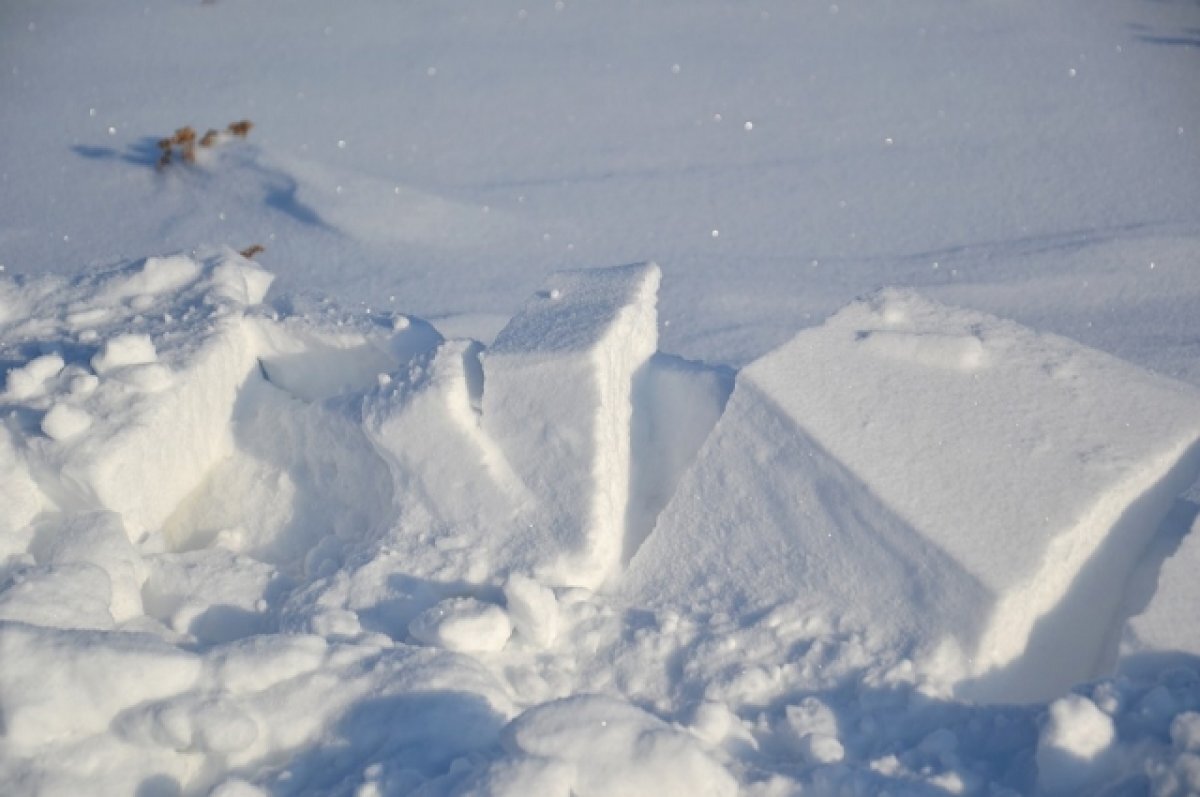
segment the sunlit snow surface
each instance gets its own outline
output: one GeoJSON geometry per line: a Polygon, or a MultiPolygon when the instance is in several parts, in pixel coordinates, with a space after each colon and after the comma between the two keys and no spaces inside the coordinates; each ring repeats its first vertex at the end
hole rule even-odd
{"type": "Polygon", "coordinates": [[[1200,8],[1194,2],[590,3],[342,4],[177,0],[166,3],[6,3],[0,13],[0,794],[232,795],[1179,794],[1200,793],[1200,643],[1196,475],[1200,462],[1200,8]],[[200,132],[246,118],[254,130],[157,170],[158,140],[189,123],[200,132]],[[233,250],[265,245],[252,264],[233,250]]]}

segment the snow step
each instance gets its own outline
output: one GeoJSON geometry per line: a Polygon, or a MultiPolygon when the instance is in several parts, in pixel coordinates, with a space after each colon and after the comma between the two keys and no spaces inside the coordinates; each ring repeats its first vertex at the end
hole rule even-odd
{"type": "Polygon", "coordinates": [[[889,290],[854,304],[744,369],[725,414],[629,571],[625,591],[635,600],[690,606],[699,596],[716,608],[744,610],[797,600],[889,620],[931,655],[951,639],[963,654],[961,688],[977,697],[1020,700],[1051,695],[1093,675],[1129,571],[1175,499],[1200,473],[1200,395],[1188,386],[1147,373],[1108,355],[986,315],[933,304],[908,291],[889,290]]]}
{"type": "Polygon", "coordinates": [[[657,344],[656,298],[662,273],[655,264],[645,263],[600,270],[558,272],[501,332],[483,357],[484,385],[482,423],[484,431],[498,444],[516,474],[536,500],[527,520],[525,542],[529,557],[537,562],[538,577],[549,583],[596,588],[620,565],[629,495],[633,376],[654,354],[657,344]]]}

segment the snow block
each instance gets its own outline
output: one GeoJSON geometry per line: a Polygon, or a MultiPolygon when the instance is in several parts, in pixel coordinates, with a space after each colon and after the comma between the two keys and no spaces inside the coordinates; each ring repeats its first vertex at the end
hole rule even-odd
{"type": "Polygon", "coordinates": [[[536,505],[527,521],[526,554],[538,563],[537,576],[545,582],[596,588],[619,566],[624,538],[630,479],[630,431],[634,374],[652,357],[657,345],[656,296],[662,273],[655,264],[638,264],[609,269],[559,272],[501,332],[484,355],[483,430],[499,445],[512,468],[535,499],[536,505]]]}
{"type": "Polygon", "coordinates": [[[940,306],[907,291],[890,290],[856,303],[744,369],[725,414],[631,568],[627,588],[633,596],[690,604],[697,589],[712,603],[745,608],[798,600],[895,622],[928,652],[951,639],[964,655],[964,688],[976,696],[1017,700],[1047,696],[1094,675],[1128,573],[1174,500],[1200,472],[1200,397],[1193,388],[1139,370],[1111,356],[983,314],[940,306]]]}

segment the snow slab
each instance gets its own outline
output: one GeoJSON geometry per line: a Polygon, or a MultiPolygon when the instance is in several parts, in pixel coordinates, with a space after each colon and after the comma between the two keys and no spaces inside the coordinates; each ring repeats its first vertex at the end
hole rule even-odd
{"type": "Polygon", "coordinates": [[[909,291],[887,290],[854,304],[742,370],[729,406],[644,547],[634,558],[623,588],[632,601],[750,611],[793,600],[883,618],[929,657],[949,638],[962,654],[960,689],[978,695],[1012,700],[1037,699],[1097,673],[1097,661],[1122,595],[1118,589],[1174,499],[1194,481],[1200,469],[1200,398],[1192,388],[1148,373],[1102,353],[989,316],[934,304],[909,291]]]}
{"type": "Polygon", "coordinates": [[[597,587],[613,574],[623,551],[629,499],[633,379],[657,349],[656,299],[662,273],[654,263],[599,270],[557,272],[499,334],[483,357],[482,428],[502,450],[510,466],[538,503],[525,522],[529,530],[527,542],[539,563],[537,577],[550,584],[597,587]]]}

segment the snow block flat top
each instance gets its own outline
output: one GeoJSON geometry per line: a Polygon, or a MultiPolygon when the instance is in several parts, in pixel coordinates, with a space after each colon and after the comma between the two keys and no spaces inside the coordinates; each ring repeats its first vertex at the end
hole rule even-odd
{"type": "Polygon", "coordinates": [[[512,354],[527,356],[537,353],[585,352],[591,350],[609,333],[624,311],[656,296],[662,273],[655,263],[641,263],[605,269],[562,271],[551,275],[546,284],[501,331],[488,351],[488,357],[512,354]]]}
{"type": "MultiPolygon", "coordinates": [[[[666,510],[630,576],[635,593],[661,577],[704,550],[713,525],[751,523],[780,527],[778,561],[789,561],[787,547],[829,525],[829,534],[844,534],[846,550],[828,554],[836,559],[859,557],[845,574],[886,584],[897,582],[885,556],[871,562],[887,538],[906,539],[901,571],[919,550],[915,542],[885,529],[909,529],[982,590],[934,625],[958,639],[977,676],[1012,662],[1028,647],[1037,651],[1000,690],[1005,697],[1025,698],[1024,690],[1062,687],[1058,680],[1091,676],[1121,597],[1119,588],[1175,497],[1193,482],[1200,467],[1200,398],[1193,388],[1144,372],[1110,356],[982,314],[936,305],[910,292],[890,290],[856,303],[742,370],[727,414],[696,466],[698,478],[686,476],[674,503],[688,502],[687,490],[704,491],[707,505],[738,502],[745,515],[666,510]],[[857,499],[802,461],[827,459],[842,485],[856,485],[857,499]],[[796,448],[787,464],[800,481],[776,480],[778,452],[789,444],[796,448]],[[759,438],[760,451],[740,454],[724,437],[759,438]],[[879,518],[858,521],[848,507],[878,504],[879,518]],[[712,456],[737,456],[755,475],[740,474],[726,461],[704,462],[712,456]],[[795,444],[769,440],[762,430],[768,422],[795,444]],[[849,530],[857,525],[872,529],[865,547],[849,530]],[[638,562],[671,553],[671,567],[638,562]]],[[[768,555],[747,554],[725,545],[692,568],[699,580],[750,563],[731,583],[752,583],[751,572],[776,573],[768,555]]],[[[945,567],[906,574],[909,590],[966,594],[946,580],[945,567]]],[[[869,613],[882,603],[869,585],[856,585],[869,613]]],[[[750,594],[758,600],[789,598],[783,585],[750,594]]],[[[802,569],[792,583],[794,594],[806,591],[802,569]]],[[[806,542],[806,562],[826,556],[806,542]]]]}

